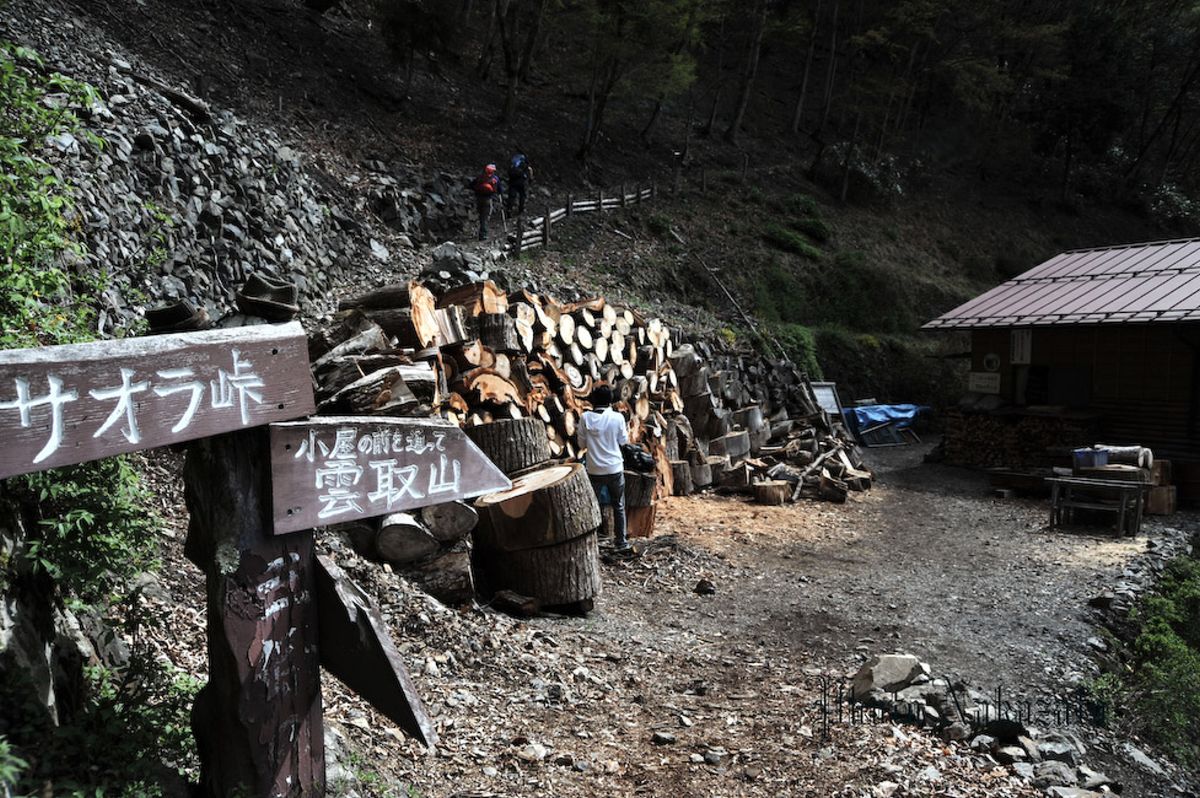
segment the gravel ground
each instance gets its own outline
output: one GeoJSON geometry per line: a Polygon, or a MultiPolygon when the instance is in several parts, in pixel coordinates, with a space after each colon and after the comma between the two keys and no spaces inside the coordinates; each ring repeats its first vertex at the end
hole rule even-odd
{"type": "MultiPolygon", "coordinates": [[[[408,783],[427,796],[551,795],[875,795],[888,782],[907,795],[1035,795],[996,764],[918,731],[885,723],[833,725],[824,738],[818,703],[821,677],[851,674],[871,653],[914,652],[941,673],[959,674],[984,690],[1062,691],[1088,673],[1086,600],[1114,582],[1152,540],[1171,533],[1157,520],[1137,539],[1045,531],[1045,501],[990,498],[982,475],[920,462],[928,446],[871,451],[879,483],[842,506],[816,504],[763,508],[739,498],[711,496],[670,499],[660,507],[658,529],[637,558],[605,565],[605,591],[595,612],[584,618],[542,617],[521,622],[485,609],[453,611],[425,597],[386,568],[362,560],[334,537],[324,539],[329,551],[379,602],[443,739],[436,752],[424,752],[337,683],[325,679],[327,716],[340,743],[359,752],[353,768],[332,767],[331,779],[359,783],[355,794],[402,795],[408,783]],[[716,585],[712,596],[692,592],[702,577],[716,585]],[[674,741],[654,743],[656,731],[674,741]]],[[[202,583],[180,554],[185,516],[171,511],[176,538],[167,545],[172,638],[161,641],[171,658],[194,672],[203,668],[202,583]]],[[[1103,754],[1113,745],[1085,732],[1111,776],[1120,763],[1103,754]]],[[[163,497],[167,508],[177,507],[178,495],[163,497]]],[[[1172,525],[1191,524],[1191,517],[1176,516],[1172,525]]],[[[170,484],[170,462],[159,479],[170,484]]]]}

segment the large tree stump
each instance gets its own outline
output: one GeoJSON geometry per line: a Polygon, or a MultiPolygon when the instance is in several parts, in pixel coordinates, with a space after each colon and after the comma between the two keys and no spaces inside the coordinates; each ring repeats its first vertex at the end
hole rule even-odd
{"type": "Polygon", "coordinates": [[[510,475],[542,464],[550,460],[549,441],[544,424],[539,418],[530,418],[503,420],[464,429],[465,433],[503,473],[510,475]]]}
{"type": "Polygon", "coordinates": [[[190,447],[184,471],[186,503],[191,517],[185,553],[206,575],[209,681],[197,696],[192,717],[201,762],[200,795],[216,798],[240,794],[259,796],[305,796],[325,793],[319,659],[312,531],[273,535],[268,439],[265,427],[200,440],[190,447]]]}
{"type": "Polygon", "coordinates": [[[712,484],[713,478],[711,468],[706,459],[705,463],[691,463],[691,476],[693,488],[697,490],[707,487],[712,484]]]}
{"type": "Polygon", "coordinates": [[[529,473],[514,480],[512,489],[477,498],[475,505],[480,514],[480,522],[474,533],[476,543],[483,548],[499,551],[517,551],[567,542],[595,531],[601,523],[599,505],[582,464],[552,466],[529,473]]]}
{"type": "Polygon", "coordinates": [[[601,584],[597,540],[594,532],[559,544],[509,552],[478,549],[475,560],[488,572],[490,586],[496,590],[509,590],[538,599],[544,605],[563,605],[592,600],[601,593],[601,584]]]}

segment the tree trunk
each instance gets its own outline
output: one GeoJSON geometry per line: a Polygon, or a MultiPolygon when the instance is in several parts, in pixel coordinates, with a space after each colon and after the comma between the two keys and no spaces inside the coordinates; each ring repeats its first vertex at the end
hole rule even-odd
{"type": "Polygon", "coordinates": [[[629,471],[625,471],[625,502],[626,508],[646,507],[654,504],[657,484],[657,474],[653,472],[646,473],[629,471]]]}
{"type": "Polygon", "coordinates": [[[766,0],[759,0],[755,13],[750,43],[740,82],[733,118],[724,135],[725,140],[729,143],[736,143],[749,102],[757,69],[766,22],[767,10],[766,0]]]}
{"type": "Polygon", "coordinates": [[[463,539],[449,549],[402,571],[405,577],[414,582],[429,595],[450,606],[459,606],[474,600],[475,588],[471,568],[471,540],[463,539]]]}
{"type": "Polygon", "coordinates": [[[821,0],[817,0],[812,15],[812,27],[810,31],[799,95],[794,110],[791,125],[791,131],[794,135],[799,132],[801,126],[815,47],[821,4],[821,0]]]}
{"type": "Polygon", "coordinates": [[[518,78],[522,84],[528,84],[534,52],[541,32],[548,0],[539,0],[533,19],[529,28],[521,55],[518,71],[518,78]]]}
{"type": "Polygon", "coordinates": [[[823,110],[817,129],[818,136],[823,131],[827,123],[832,104],[836,74],[837,58],[837,38],[838,16],[840,0],[833,0],[831,28],[830,60],[827,72],[823,110]]]}
{"type": "Polygon", "coordinates": [[[690,462],[686,460],[678,460],[669,462],[672,474],[673,495],[680,496],[690,495],[693,491],[692,475],[690,462]]]}

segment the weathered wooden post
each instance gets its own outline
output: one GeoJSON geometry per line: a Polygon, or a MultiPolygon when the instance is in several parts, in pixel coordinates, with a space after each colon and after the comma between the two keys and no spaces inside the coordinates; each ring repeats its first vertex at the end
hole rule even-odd
{"type": "Polygon", "coordinates": [[[602,213],[604,209],[603,204],[604,196],[603,189],[599,188],[597,195],[597,211],[602,213]]]}
{"type": "Polygon", "coordinates": [[[325,786],[321,692],[312,530],[276,537],[272,530],[270,459],[266,429],[259,428],[201,440],[189,448],[184,475],[190,522],[185,553],[206,575],[209,680],[197,697],[192,721],[202,765],[200,795],[216,798],[242,793],[253,796],[321,796],[325,786]]]}
{"type": "Polygon", "coordinates": [[[548,247],[551,240],[551,223],[552,225],[551,215],[552,211],[548,204],[545,209],[545,214],[543,218],[543,232],[544,246],[548,247]]]}
{"type": "Polygon", "coordinates": [[[636,204],[640,205],[643,201],[642,192],[643,194],[643,188],[640,182],[635,185],[636,199],[636,204]]]}
{"type": "Polygon", "coordinates": [[[574,213],[573,204],[573,195],[569,192],[567,196],[566,207],[566,216],[570,216],[574,213]]]}
{"type": "Polygon", "coordinates": [[[675,159],[673,175],[672,193],[677,196],[681,191],[683,156],[683,152],[677,151],[674,154],[675,159]]]}
{"type": "Polygon", "coordinates": [[[627,203],[626,185],[623,182],[620,186],[620,204],[622,208],[626,207],[627,203]]]}
{"type": "Polygon", "coordinates": [[[740,179],[742,183],[746,183],[749,163],[749,154],[746,152],[742,152],[742,166],[740,179]]]}

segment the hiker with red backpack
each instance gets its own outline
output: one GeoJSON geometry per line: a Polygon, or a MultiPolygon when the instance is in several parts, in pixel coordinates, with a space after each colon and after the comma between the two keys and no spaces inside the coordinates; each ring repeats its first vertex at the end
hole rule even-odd
{"type": "Polygon", "coordinates": [[[514,203],[519,203],[517,210],[518,215],[523,215],[525,206],[528,186],[533,180],[533,171],[526,156],[522,153],[517,153],[511,160],[508,175],[508,191],[506,195],[506,206],[508,213],[512,215],[514,203]]]}
{"type": "Polygon", "coordinates": [[[496,173],[497,169],[495,164],[488,164],[483,171],[471,184],[471,189],[475,193],[477,210],[479,215],[479,241],[486,241],[488,234],[487,225],[490,215],[494,198],[502,194],[502,188],[500,180],[496,173]]]}

